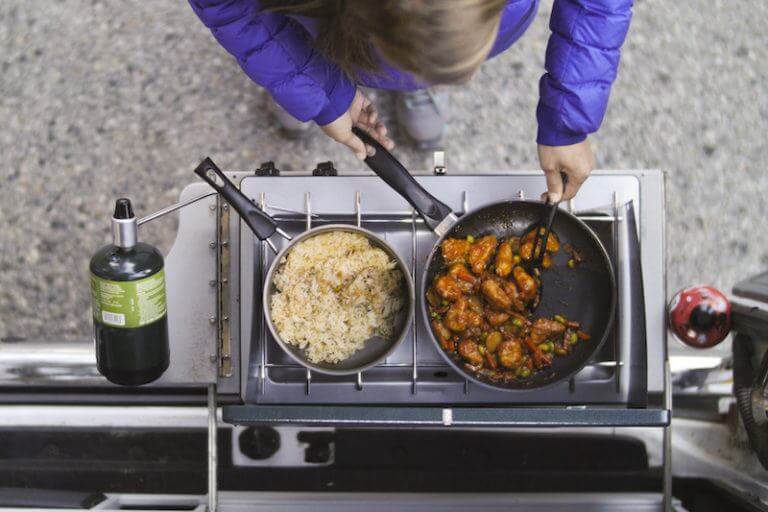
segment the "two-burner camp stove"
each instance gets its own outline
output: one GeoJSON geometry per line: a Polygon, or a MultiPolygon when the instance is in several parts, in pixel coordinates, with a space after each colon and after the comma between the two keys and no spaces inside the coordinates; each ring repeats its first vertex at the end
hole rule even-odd
{"type": "MultiPolygon", "coordinates": [[[[665,425],[670,418],[662,403],[666,355],[663,174],[655,171],[624,172],[595,172],[567,208],[584,220],[598,235],[608,251],[616,272],[619,299],[615,324],[605,346],[584,369],[568,381],[543,389],[518,392],[497,391],[468,381],[454,372],[440,356],[418,314],[414,315],[408,335],[393,354],[377,367],[352,376],[325,376],[299,366],[280,349],[266,328],[261,301],[261,284],[274,255],[223,202],[214,197],[181,210],[179,235],[169,257],[169,270],[176,260],[186,259],[187,271],[169,277],[169,303],[190,301],[196,287],[207,285],[209,301],[215,295],[215,307],[202,315],[170,312],[172,349],[190,338],[217,337],[218,394],[237,395],[241,404],[224,407],[223,419],[236,424],[264,423],[430,425],[665,425]],[[190,263],[186,256],[205,247],[207,262],[190,263]],[[195,225],[206,215],[216,225],[214,234],[195,225]],[[203,274],[214,258],[215,271],[208,280],[203,274]]],[[[419,276],[436,236],[405,201],[376,176],[359,173],[340,175],[329,165],[321,166],[312,173],[281,173],[268,164],[255,172],[226,172],[244,193],[276,218],[284,230],[293,235],[314,226],[340,222],[360,225],[384,237],[408,264],[414,276],[419,276]]],[[[437,172],[417,174],[417,180],[459,214],[482,205],[506,199],[538,197],[546,185],[540,172],[445,172],[441,167],[437,172]]],[[[190,197],[206,190],[207,184],[191,184],[182,196],[190,197]]]]}

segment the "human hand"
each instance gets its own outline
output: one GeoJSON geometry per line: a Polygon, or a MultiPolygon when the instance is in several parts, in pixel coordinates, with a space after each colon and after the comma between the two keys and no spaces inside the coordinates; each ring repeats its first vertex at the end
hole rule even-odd
{"type": "Polygon", "coordinates": [[[565,146],[552,146],[538,145],[538,154],[541,167],[546,177],[548,191],[541,196],[543,201],[548,193],[551,202],[566,201],[574,197],[595,166],[595,157],[587,139],[579,143],[565,146]],[[567,175],[567,184],[564,185],[560,173],[567,175]]]}
{"type": "Polygon", "coordinates": [[[395,144],[387,135],[387,128],[378,118],[378,112],[374,105],[358,89],[348,110],[334,121],[321,127],[324,133],[334,140],[350,148],[359,160],[364,160],[366,156],[374,154],[374,149],[364,144],[362,140],[352,132],[352,127],[356,126],[364,130],[377,140],[386,150],[391,150],[395,144]]]}

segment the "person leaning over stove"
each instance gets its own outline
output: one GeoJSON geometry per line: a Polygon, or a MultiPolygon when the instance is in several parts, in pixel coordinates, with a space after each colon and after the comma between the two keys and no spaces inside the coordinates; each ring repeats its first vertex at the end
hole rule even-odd
{"type": "MultiPolygon", "coordinates": [[[[398,90],[396,115],[405,132],[422,147],[434,146],[441,139],[446,111],[444,96],[427,88],[438,84],[460,84],[468,81],[484,61],[502,52],[519,39],[536,16],[538,0],[188,0],[196,13],[222,46],[235,57],[249,78],[268,90],[276,104],[275,113],[285,129],[298,133],[314,122],[332,139],[347,146],[362,160],[369,149],[351,131],[353,124],[367,130],[389,150],[394,146],[374,106],[359,87],[398,90]]],[[[537,107],[539,160],[546,177],[551,201],[571,199],[592,170],[596,162],[586,136],[598,130],[605,112],[612,82],[616,79],[621,46],[628,31],[633,0],[554,0],[545,64],[546,72],[540,80],[540,99],[537,107]],[[570,176],[564,191],[559,175],[561,171],[570,176]]]]}

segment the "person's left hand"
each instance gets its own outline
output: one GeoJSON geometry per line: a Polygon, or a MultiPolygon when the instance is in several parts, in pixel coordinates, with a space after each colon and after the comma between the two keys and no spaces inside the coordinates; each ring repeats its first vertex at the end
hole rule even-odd
{"type": "Polygon", "coordinates": [[[566,201],[574,197],[595,166],[595,157],[587,139],[579,143],[566,146],[552,146],[538,145],[538,154],[541,167],[546,176],[548,192],[541,196],[543,201],[547,193],[551,202],[566,201]],[[561,172],[568,176],[567,184],[563,190],[563,181],[560,175],[561,172]]]}

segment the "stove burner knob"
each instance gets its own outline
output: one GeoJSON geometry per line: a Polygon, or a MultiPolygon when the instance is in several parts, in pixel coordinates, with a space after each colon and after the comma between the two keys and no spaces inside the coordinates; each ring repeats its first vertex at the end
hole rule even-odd
{"type": "Polygon", "coordinates": [[[670,301],[668,312],[668,319],[669,327],[677,339],[685,344],[694,348],[710,348],[722,342],[728,335],[731,325],[731,308],[728,299],[718,290],[712,287],[700,285],[680,290],[670,301]]]}
{"type": "Polygon", "coordinates": [[[273,427],[248,427],[241,432],[238,439],[238,445],[241,452],[247,457],[254,460],[263,460],[268,459],[274,455],[280,449],[280,435],[273,427]]]}
{"type": "Polygon", "coordinates": [[[331,432],[319,431],[321,432],[305,432],[303,431],[298,433],[297,438],[299,442],[308,444],[304,452],[304,462],[310,464],[326,464],[331,463],[334,456],[334,434],[331,432]]]}

